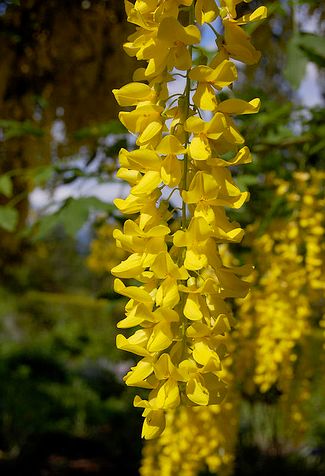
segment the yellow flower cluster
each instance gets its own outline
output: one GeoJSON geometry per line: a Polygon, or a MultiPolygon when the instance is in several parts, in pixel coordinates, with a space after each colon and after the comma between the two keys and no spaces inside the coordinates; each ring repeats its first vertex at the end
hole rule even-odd
{"type": "Polygon", "coordinates": [[[324,187],[325,174],[319,171],[313,170],[309,172],[295,172],[291,183],[273,178],[279,196],[284,198],[284,205],[291,214],[290,218],[281,218],[273,219],[265,233],[252,239],[252,258],[258,267],[254,277],[255,286],[238,308],[239,324],[234,335],[236,343],[235,372],[247,393],[253,394],[256,387],[263,393],[275,385],[281,395],[280,404],[287,408],[286,415],[291,417],[291,421],[299,423],[302,419],[301,404],[309,397],[309,385],[312,378],[314,365],[308,348],[314,348],[313,340],[317,337],[322,321],[322,310],[324,302],[325,277],[325,245],[324,241],[325,227],[323,210],[325,206],[324,187]]]}
{"type": "Polygon", "coordinates": [[[140,469],[140,476],[196,476],[206,469],[213,474],[219,473],[224,476],[231,473],[236,441],[238,421],[237,417],[238,413],[235,403],[226,400],[220,405],[213,405],[206,407],[187,407],[183,406],[167,413],[166,431],[157,440],[147,442],[143,451],[142,465],[140,469]]]}
{"type": "Polygon", "coordinates": [[[117,250],[113,236],[113,230],[116,227],[109,223],[105,223],[96,230],[96,237],[91,241],[90,248],[90,252],[87,258],[87,267],[96,273],[101,274],[106,273],[115,266],[123,259],[126,257],[126,252],[119,248],[117,250]]]}
{"type": "MultiPolygon", "coordinates": [[[[182,407],[168,413],[166,429],[156,442],[149,442],[144,449],[141,476],[154,475],[173,476],[179,474],[195,476],[206,468],[211,472],[225,475],[231,472],[238,431],[241,397],[239,392],[256,397],[258,391],[266,392],[274,386],[279,390],[274,395],[272,409],[284,444],[299,445],[308,427],[308,402],[311,396],[313,383],[318,375],[323,375],[324,361],[320,359],[319,326],[324,326],[322,316],[324,279],[325,249],[323,239],[325,228],[323,211],[325,203],[324,194],[324,173],[312,170],[308,173],[294,173],[292,183],[272,177],[268,180],[276,186],[278,196],[283,197],[289,218],[276,218],[262,236],[256,237],[256,225],[250,228],[252,237],[248,239],[254,261],[258,265],[250,277],[255,284],[249,296],[239,306],[240,319],[236,330],[233,334],[228,345],[231,355],[226,361],[228,389],[227,397],[219,406],[197,407],[182,407]]],[[[219,245],[219,251],[224,263],[233,267],[237,262],[227,245],[219,245]]]]}
{"type": "Polygon", "coordinates": [[[293,445],[299,446],[308,428],[308,416],[306,413],[306,403],[308,403],[311,397],[311,383],[315,372],[313,363],[308,354],[310,351],[310,346],[313,342],[308,341],[301,348],[301,354],[294,370],[294,374],[291,380],[286,382],[286,388],[283,388],[282,393],[277,404],[278,410],[281,415],[282,421],[282,431],[283,437],[293,445]]]}
{"type": "Polygon", "coordinates": [[[128,21],[136,25],[136,29],[124,46],[127,53],[145,62],[145,67],[135,70],[133,82],[113,91],[119,105],[134,108],[120,113],[120,120],[130,132],[136,135],[137,149],[132,151],[122,149],[119,154],[120,166],[117,176],[127,182],[131,188],[128,198],[115,200],[116,208],[133,219],[126,219],[123,230],[113,232],[118,246],[131,254],[111,271],[115,279],[115,291],[128,298],[125,318],[117,324],[120,329],[137,328],[130,337],[117,335],[117,347],[143,357],[125,376],[125,384],[151,390],[147,401],[136,396],[134,406],[144,408],[143,438],[150,439],[162,433],[166,424],[166,411],[174,411],[181,404],[188,406],[203,406],[220,404],[226,392],[223,364],[227,351],[225,344],[226,334],[230,327],[231,311],[226,299],[244,297],[249,286],[241,277],[247,274],[247,267],[226,267],[219,255],[220,243],[241,242],[243,231],[238,223],[228,221],[224,207],[239,209],[248,198],[248,192],[241,192],[231,176],[230,167],[251,162],[251,155],[235,124],[233,115],[257,113],[261,102],[256,98],[248,102],[233,98],[220,101],[217,93],[237,80],[237,71],[233,59],[251,65],[259,60],[260,54],[251,44],[248,35],[240,26],[266,17],[266,8],[262,7],[237,19],[236,7],[240,0],[138,0],[125,3],[128,21]],[[218,19],[223,26],[223,34],[217,35],[218,52],[209,64],[194,64],[201,38],[200,28],[218,19]],[[177,210],[170,211],[167,195],[180,201],[180,228],[172,233],[170,222],[177,210]],[[169,95],[177,77],[184,78],[183,92],[169,95]],[[123,279],[136,281],[124,284],[123,279]]]}

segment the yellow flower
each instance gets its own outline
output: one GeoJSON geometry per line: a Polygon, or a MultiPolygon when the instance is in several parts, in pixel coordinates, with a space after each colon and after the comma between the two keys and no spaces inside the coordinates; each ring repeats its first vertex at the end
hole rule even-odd
{"type": "Polygon", "coordinates": [[[204,23],[209,23],[214,21],[217,17],[219,13],[219,9],[217,5],[216,4],[215,0],[197,0],[195,6],[195,15],[197,22],[201,25],[204,23]]]}
{"type": "Polygon", "coordinates": [[[231,18],[225,17],[222,19],[224,28],[224,47],[230,56],[235,59],[250,65],[258,62],[261,56],[260,52],[254,48],[250,41],[250,36],[239,27],[242,25],[252,21],[257,21],[266,18],[267,14],[267,10],[263,5],[250,14],[245,15],[236,21],[232,17],[236,17],[235,6],[230,4],[236,2],[227,2],[227,8],[230,10],[231,18]]]}
{"type": "Polygon", "coordinates": [[[227,129],[227,122],[225,116],[221,113],[216,113],[210,121],[206,122],[196,116],[192,116],[186,120],[184,127],[187,132],[192,133],[194,136],[189,145],[189,152],[192,158],[196,160],[206,160],[212,157],[214,147],[217,147],[217,142],[227,129]]]}
{"type": "Polygon", "coordinates": [[[139,104],[136,109],[130,112],[120,112],[119,118],[122,123],[129,131],[139,135],[137,140],[137,144],[140,145],[156,144],[160,139],[163,126],[161,115],[163,108],[157,105],[148,104],[140,105],[139,104]]]}
{"type": "Polygon", "coordinates": [[[184,27],[173,17],[166,17],[161,22],[159,26],[156,39],[152,43],[148,43],[147,47],[143,50],[143,57],[148,60],[148,65],[145,74],[148,77],[156,76],[162,72],[166,67],[170,70],[174,67],[180,70],[186,70],[190,68],[192,64],[192,60],[189,52],[187,46],[200,43],[200,31],[196,26],[192,25],[184,27]]]}
{"type": "MultiPolygon", "coordinates": [[[[225,208],[240,208],[250,195],[240,191],[231,176],[231,166],[251,162],[251,155],[233,120],[232,115],[256,113],[259,108],[259,100],[244,101],[233,97],[221,102],[218,96],[219,90],[232,85],[238,76],[230,56],[250,61],[256,56],[247,36],[239,25],[263,17],[263,12],[258,10],[250,16],[236,20],[234,12],[238,2],[222,1],[220,12],[215,0],[137,0],[125,3],[128,21],[136,25],[136,32],[130,35],[124,47],[127,53],[147,63],[135,72],[134,81],[113,92],[120,106],[134,108],[120,113],[120,120],[129,131],[136,135],[137,149],[133,151],[121,150],[119,157],[121,167],[116,176],[126,181],[131,186],[128,198],[114,200],[121,213],[135,216],[125,221],[123,229],[114,231],[117,246],[127,251],[129,256],[111,270],[116,279],[114,283],[115,291],[128,299],[125,308],[125,317],[117,324],[120,329],[136,328],[130,336],[117,335],[117,347],[142,357],[124,378],[127,385],[149,389],[148,400],[136,397],[134,405],[143,408],[144,421],[142,435],[147,440],[163,434],[169,414],[184,406],[218,407],[225,397],[227,387],[225,364],[229,329],[233,319],[227,299],[246,296],[249,285],[242,278],[248,274],[247,267],[225,266],[219,248],[221,243],[240,242],[244,233],[239,224],[228,219],[225,208]],[[218,39],[219,52],[209,65],[192,66],[194,46],[200,43],[200,31],[197,25],[213,21],[219,16],[225,27],[224,41],[218,39]],[[176,79],[176,73],[185,76],[185,90],[169,97],[170,83],[176,79]],[[201,110],[213,111],[212,118],[208,122],[201,118],[201,110]],[[172,209],[170,202],[173,195],[181,204],[172,209]],[[180,23],[179,14],[181,8],[185,10],[180,23]],[[222,154],[230,154],[231,158],[227,161],[222,154]],[[124,285],[124,279],[133,281],[124,285]]],[[[220,465],[222,461],[209,455],[211,468],[220,465]]]]}
{"type": "Polygon", "coordinates": [[[172,187],[176,186],[180,183],[183,172],[182,161],[178,159],[178,155],[184,154],[186,150],[180,142],[175,136],[171,135],[166,135],[158,145],[156,149],[157,152],[165,156],[161,163],[161,178],[164,183],[169,186],[172,187]]]}
{"type": "Polygon", "coordinates": [[[155,91],[151,89],[148,85],[142,83],[134,82],[126,85],[119,89],[120,90],[115,89],[112,91],[119,105],[124,106],[133,106],[137,105],[142,102],[149,101],[153,101],[156,97],[155,91]]]}
{"type": "Polygon", "coordinates": [[[237,78],[237,71],[235,65],[229,60],[225,59],[214,69],[208,66],[203,65],[193,68],[190,73],[190,78],[198,82],[198,85],[195,93],[193,97],[194,104],[198,107],[205,110],[216,111],[218,102],[214,88],[219,90],[233,83],[237,78]]]}

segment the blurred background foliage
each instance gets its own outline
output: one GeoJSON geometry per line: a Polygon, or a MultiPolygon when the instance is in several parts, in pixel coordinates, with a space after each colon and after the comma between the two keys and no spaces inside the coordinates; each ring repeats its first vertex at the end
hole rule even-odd
{"type": "MultiPolygon", "coordinates": [[[[123,221],[111,203],[115,194],[123,191],[114,176],[119,148],[132,146],[132,140],[116,120],[118,109],[110,90],[131,81],[134,64],[121,49],[130,28],[125,22],[123,2],[116,0],[37,0],[11,1],[0,1],[0,266],[0,471],[2,475],[138,474],[141,452],[139,414],[132,407],[133,391],[125,388],[121,378],[129,364],[128,357],[115,349],[115,323],[122,317],[124,302],[114,294],[109,269],[124,257],[114,244],[111,231],[123,221]]],[[[239,186],[250,189],[251,201],[232,217],[246,226],[252,226],[261,237],[280,219],[289,222],[296,210],[288,207],[279,187],[295,188],[294,174],[325,170],[324,82],[325,50],[325,3],[314,0],[271,0],[263,2],[269,7],[270,19],[251,30],[255,45],[262,51],[261,64],[241,69],[236,93],[243,98],[262,97],[263,110],[257,116],[241,117],[239,124],[254,156],[253,164],[234,170],[239,186]]],[[[325,431],[325,402],[321,375],[325,365],[318,365],[321,346],[315,346],[313,355],[315,384],[305,404],[308,424],[298,444],[288,439],[282,447],[277,428],[284,418],[271,395],[278,391],[277,382],[265,393],[243,391],[243,404],[235,474],[320,474],[324,471],[325,431]]],[[[318,326],[324,299],[317,303],[313,318],[318,326]]],[[[238,9],[252,8],[262,3],[254,0],[251,4],[239,4],[238,9]]],[[[248,239],[244,248],[246,260],[252,250],[248,239]]],[[[233,251],[241,261],[240,251],[235,246],[233,251]]]]}

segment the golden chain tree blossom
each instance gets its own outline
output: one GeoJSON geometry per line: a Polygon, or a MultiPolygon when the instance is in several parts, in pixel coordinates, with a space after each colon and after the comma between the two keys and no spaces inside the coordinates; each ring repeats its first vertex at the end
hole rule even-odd
{"type": "MultiPolygon", "coordinates": [[[[237,439],[241,403],[247,399],[261,405],[267,417],[263,400],[267,399],[271,414],[276,417],[278,435],[284,444],[299,446],[308,427],[308,403],[318,379],[324,372],[325,356],[321,354],[322,332],[318,326],[324,327],[324,318],[322,318],[325,262],[325,247],[323,239],[325,228],[323,212],[324,206],[324,173],[312,169],[309,173],[295,172],[291,183],[271,176],[268,181],[275,185],[278,198],[282,197],[284,207],[289,217],[273,219],[262,236],[256,236],[257,222],[252,226],[247,236],[256,268],[250,278],[256,284],[244,302],[238,302],[239,321],[227,344],[231,355],[224,363],[228,385],[227,398],[219,405],[189,407],[185,406],[168,411],[166,429],[157,441],[146,443],[143,453],[141,476],[158,475],[174,476],[178,475],[195,476],[206,468],[212,473],[227,475],[232,473],[232,466],[237,439]]],[[[220,245],[219,251],[225,265],[234,266],[236,262],[227,245],[220,245]]]]}
{"type": "Polygon", "coordinates": [[[143,409],[144,422],[142,436],[147,439],[158,437],[166,427],[166,412],[174,414],[180,406],[185,407],[218,405],[225,397],[227,385],[223,364],[228,354],[226,340],[233,319],[227,298],[245,297],[249,285],[241,278],[249,272],[248,267],[225,266],[219,251],[220,244],[240,242],[244,233],[239,224],[228,219],[224,208],[240,208],[249,197],[248,192],[241,192],[232,177],[230,167],[251,162],[250,153],[234,122],[234,115],[257,113],[261,102],[256,98],[248,102],[233,97],[220,101],[218,93],[226,87],[231,97],[231,87],[238,74],[233,59],[248,64],[257,62],[261,54],[251,45],[248,35],[240,26],[266,17],[266,8],[262,7],[237,19],[236,0],[137,0],[125,2],[128,21],[137,27],[124,46],[128,54],[144,61],[144,66],[135,71],[133,82],[113,91],[119,104],[129,110],[120,113],[120,120],[130,132],[136,135],[137,149],[133,151],[121,150],[118,176],[131,186],[128,198],[115,200],[116,207],[129,218],[125,221],[123,230],[113,232],[118,246],[129,252],[129,257],[111,270],[115,279],[115,291],[128,298],[125,308],[125,318],[117,324],[120,329],[137,328],[128,338],[123,333],[117,336],[117,347],[142,357],[125,377],[126,384],[150,390],[147,400],[136,396],[134,405],[143,409]],[[197,64],[201,35],[200,28],[218,17],[223,27],[223,34],[216,33],[217,53],[209,64],[197,64]],[[184,78],[181,93],[170,94],[179,76],[184,78]],[[179,197],[174,209],[169,201],[179,197]]]}
{"type": "Polygon", "coordinates": [[[143,453],[142,464],[140,471],[140,476],[158,476],[162,475],[171,476],[196,476],[207,468],[213,474],[229,475],[233,465],[238,423],[237,414],[237,402],[230,402],[226,400],[222,405],[187,407],[183,406],[176,410],[168,411],[166,429],[158,440],[150,441],[145,445],[143,453]]]}
{"type": "Polygon", "coordinates": [[[317,374],[323,375],[324,357],[321,352],[325,280],[325,246],[324,241],[325,227],[323,210],[325,205],[324,192],[325,173],[311,168],[310,172],[295,172],[291,183],[271,176],[271,181],[276,187],[276,192],[289,216],[273,219],[261,237],[256,232],[258,224],[253,225],[247,236],[251,246],[253,259],[257,266],[253,279],[255,284],[248,296],[239,302],[238,313],[239,320],[237,328],[233,334],[234,344],[234,360],[233,373],[247,395],[270,392],[277,395],[275,402],[282,416],[283,434],[289,438],[291,442],[300,443],[303,435],[308,428],[305,405],[310,397],[312,387],[317,379],[317,374]]]}
{"type": "Polygon", "coordinates": [[[254,236],[255,223],[251,230],[251,242],[253,258],[258,270],[255,277],[257,284],[239,306],[238,312],[240,323],[237,329],[238,339],[247,345],[237,345],[239,356],[235,373],[245,385],[248,393],[252,393],[256,384],[261,392],[267,392],[274,384],[284,393],[293,376],[295,363],[299,356],[301,347],[312,334],[316,323],[316,329],[321,324],[324,290],[325,252],[324,239],[325,228],[323,212],[325,203],[323,192],[325,174],[311,169],[310,173],[302,172],[294,173],[292,184],[283,180],[272,179],[277,186],[277,195],[284,198],[284,206],[292,213],[291,217],[273,219],[263,236],[254,236]],[[252,362],[252,367],[247,366],[247,362],[252,362]]]}

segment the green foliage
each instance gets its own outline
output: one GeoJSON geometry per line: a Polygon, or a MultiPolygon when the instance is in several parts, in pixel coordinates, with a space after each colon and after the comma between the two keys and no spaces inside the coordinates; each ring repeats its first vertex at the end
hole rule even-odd
{"type": "Polygon", "coordinates": [[[112,205],[102,201],[95,197],[83,197],[77,199],[69,198],[65,201],[58,211],[53,214],[43,216],[39,221],[36,237],[38,239],[44,238],[52,229],[58,225],[62,225],[67,234],[73,237],[77,233],[87,220],[91,211],[99,210],[107,212],[110,212],[114,209],[112,205]]]}
{"type": "Polygon", "coordinates": [[[7,140],[24,136],[28,135],[30,136],[41,137],[44,135],[44,131],[39,127],[30,121],[23,121],[5,120],[1,119],[0,122],[0,128],[2,128],[4,133],[4,139],[7,140]]]}
{"type": "Polygon", "coordinates": [[[305,75],[307,63],[311,61],[315,63],[320,67],[325,67],[325,39],[321,36],[315,34],[300,32],[296,32],[290,39],[287,48],[287,62],[284,74],[286,78],[294,89],[297,89],[305,75]]]}
{"type": "Polygon", "coordinates": [[[11,178],[7,175],[3,175],[1,176],[0,177],[0,194],[4,195],[5,197],[10,198],[12,197],[13,190],[13,186],[11,178]]]}
{"type": "Polygon", "coordinates": [[[31,179],[32,182],[34,187],[40,186],[44,186],[52,177],[55,171],[56,171],[56,167],[52,165],[42,165],[44,166],[40,166],[27,169],[25,173],[27,177],[31,179]]]}
{"type": "Polygon", "coordinates": [[[309,60],[315,62],[318,66],[325,67],[325,37],[310,33],[302,33],[301,35],[300,48],[304,51],[307,56],[309,60]]]}
{"type": "Polygon", "coordinates": [[[9,206],[1,206],[0,204],[0,228],[1,228],[9,232],[13,232],[16,228],[16,227],[18,220],[18,212],[16,209],[9,206]]]}
{"type": "Polygon", "coordinates": [[[120,121],[116,120],[112,120],[106,123],[102,123],[89,127],[83,128],[75,132],[74,137],[78,140],[82,140],[92,138],[98,138],[107,136],[110,134],[126,134],[127,132],[126,128],[122,125],[120,121]]]}
{"type": "Polygon", "coordinates": [[[6,304],[0,308],[0,434],[9,448],[13,445],[22,445],[31,434],[49,431],[64,431],[79,435],[83,435],[98,425],[102,424],[118,412],[125,412],[129,405],[129,396],[120,399],[124,389],[116,374],[121,356],[114,346],[114,321],[111,314],[121,313],[118,306],[83,295],[67,295],[48,293],[30,292],[22,296],[18,301],[14,295],[0,289],[1,302],[6,304]]]}
{"type": "Polygon", "coordinates": [[[284,73],[285,77],[290,83],[293,88],[296,89],[298,88],[305,74],[308,59],[305,53],[301,48],[302,36],[299,34],[294,34],[289,41],[287,49],[287,62],[286,67],[284,73]]]}

